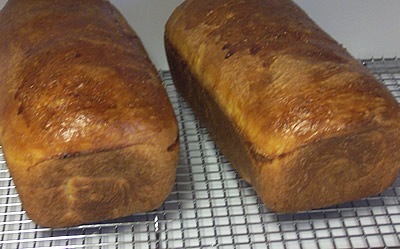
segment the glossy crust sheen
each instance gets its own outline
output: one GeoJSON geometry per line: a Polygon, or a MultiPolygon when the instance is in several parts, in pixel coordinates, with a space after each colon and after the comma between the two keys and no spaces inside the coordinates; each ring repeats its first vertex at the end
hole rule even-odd
{"type": "Polygon", "coordinates": [[[268,207],[275,211],[288,212],[322,207],[352,200],[381,192],[391,184],[398,174],[400,158],[397,152],[400,147],[400,118],[398,104],[388,90],[381,84],[356,60],[349,55],[341,46],[322,30],[293,2],[286,0],[225,0],[221,1],[205,0],[201,1],[187,0],[174,11],[166,26],[165,41],[166,50],[173,78],[178,90],[192,106],[199,118],[209,129],[217,144],[245,180],[252,184],[257,192],[268,207]]]}
{"type": "Polygon", "coordinates": [[[79,1],[71,0],[9,0],[0,15],[0,139],[6,160],[25,210],[34,221],[42,225],[52,227],[63,227],[125,216],[137,212],[149,211],[160,206],[173,187],[178,153],[178,130],[175,116],[164,88],[138,37],[115,8],[108,1],[96,0],[79,1]]]}

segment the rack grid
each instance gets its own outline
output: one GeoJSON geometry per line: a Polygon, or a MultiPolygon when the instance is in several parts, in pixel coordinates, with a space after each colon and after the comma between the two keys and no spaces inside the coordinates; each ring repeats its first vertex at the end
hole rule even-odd
{"type": "MultiPolygon", "coordinates": [[[[273,213],[264,206],[252,188],[240,178],[212,141],[206,129],[202,127],[189,106],[176,92],[169,71],[164,71],[160,73],[176,113],[180,130],[180,155],[174,189],[167,199],[159,209],[114,220],[63,229],[50,229],[36,225],[26,216],[6,165],[0,145],[0,248],[172,248],[269,248],[273,249],[288,248],[400,248],[400,178],[388,189],[379,195],[331,207],[290,214],[273,213]]],[[[400,103],[400,59],[396,58],[366,59],[361,61],[392,93],[400,103]]]]}

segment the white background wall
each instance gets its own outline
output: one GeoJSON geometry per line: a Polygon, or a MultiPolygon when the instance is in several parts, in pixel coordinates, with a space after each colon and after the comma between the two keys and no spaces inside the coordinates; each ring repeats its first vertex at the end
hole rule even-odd
{"type": "MultiPolygon", "coordinates": [[[[385,57],[389,57],[400,56],[400,0],[294,0],[324,29],[347,48],[356,58],[385,57]]],[[[163,40],[164,25],[168,17],[174,9],[183,0],[110,0],[121,12],[136,31],[141,38],[150,56],[157,68],[162,69],[167,69],[167,65],[164,53],[163,40]]],[[[0,0],[0,9],[6,2],[6,0],[0,0]]]]}

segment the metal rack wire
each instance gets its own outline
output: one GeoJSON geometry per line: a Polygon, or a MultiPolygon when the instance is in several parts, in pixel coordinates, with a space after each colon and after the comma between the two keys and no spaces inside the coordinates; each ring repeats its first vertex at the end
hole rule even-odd
{"type": "MultiPolygon", "coordinates": [[[[273,213],[266,209],[250,186],[241,180],[213,143],[206,130],[202,128],[189,107],[176,93],[169,72],[161,72],[162,77],[176,113],[180,127],[181,151],[174,190],[160,208],[151,212],[131,216],[115,220],[64,229],[51,229],[38,226],[29,220],[22,208],[16,191],[8,170],[0,146],[0,248],[178,248],[306,248],[400,248],[400,178],[388,189],[379,195],[332,207],[293,214],[285,214],[273,213]]],[[[371,59],[362,61],[388,88],[400,103],[400,59],[392,59],[371,59]]]]}

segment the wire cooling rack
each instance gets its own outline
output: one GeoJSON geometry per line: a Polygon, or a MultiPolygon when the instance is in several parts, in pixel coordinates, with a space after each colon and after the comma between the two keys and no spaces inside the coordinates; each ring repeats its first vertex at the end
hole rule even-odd
{"type": "MultiPolygon", "coordinates": [[[[169,72],[160,72],[175,110],[180,128],[180,156],[175,186],[171,194],[159,209],[146,213],[134,215],[120,219],[100,223],[62,229],[52,229],[41,227],[31,222],[24,212],[8,170],[0,146],[0,248],[179,248],[304,248],[400,248],[400,178],[388,189],[379,195],[333,207],[292,214],[280,214],[271,212],[265,208],[251,187],[242,180],[223,157],[210,138],[206,130],[202,128],[189,107],[176,93],[169,72]]],[[[400,102],[400,59],[393,59],[371,59],[362,61],[388,88],[400,102]]]]}

